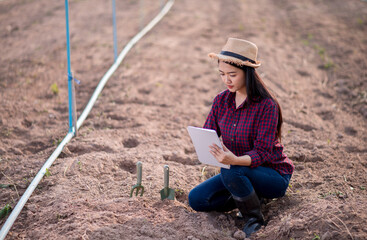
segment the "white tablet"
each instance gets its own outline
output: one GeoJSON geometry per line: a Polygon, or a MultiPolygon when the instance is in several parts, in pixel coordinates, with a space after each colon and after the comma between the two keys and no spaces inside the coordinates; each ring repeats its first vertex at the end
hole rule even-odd
{"type": "Polygon", "coordinates": [[[204,164],[207,164],[220,167],[229,169],[231,165],[226,165],[221,163],[217,161],[215,157],[209,152],[210,150],[209,146],[213,144],[213,143],[217,145],[221,148],[222,148],[222,146],[217,134],[215,130],[201,128],[190,126],[188,127],[187,127],[189,134],[193,143],[200,162],[204,164]]]}

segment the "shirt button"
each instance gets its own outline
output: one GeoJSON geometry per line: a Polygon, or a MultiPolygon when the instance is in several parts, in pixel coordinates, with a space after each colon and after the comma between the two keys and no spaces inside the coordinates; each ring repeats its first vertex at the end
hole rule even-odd
{"type": "Polygon", "coordinates": [[[234,141],[233,137],[231,140],[232,141],[234,141]]]}
{"type": "Polygon", "coordinates": [[[236,124],[233,124],[234,127],[236,127],[236,124]]]}

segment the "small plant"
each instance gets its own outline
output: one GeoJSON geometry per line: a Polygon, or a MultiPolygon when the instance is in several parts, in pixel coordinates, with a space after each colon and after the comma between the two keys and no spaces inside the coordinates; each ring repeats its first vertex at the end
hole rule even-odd
{"type": "Polygon", "coordinates": [[[322,60],[325,60],[326,51],[325,48],[322,47],[316,44],[314,44],[314,49],[318,51],[318,53],[322,60]]]}
{"type": "Polygon", "coordinates": [[[329,69],[334,67],[334,65],[333,61],[329,60],[327,60],[328,61],[324,64],[324,68],[326,69],[329,69]]]}
{"type": "Polygon", "coordinates": [[[54,139],[53,141],[53,145],[56,146],[57,146],[61,143],[61,139],[54,139]]]}
{"type": "Polygon", "coordinates": [[[310,45],[309,44],[309,41],[307,40],[302,40],[302,43],[306,46],[310,45]]]}
{"type": "Polygon", "coordinates": [[[335,196],[340,198],[344,198],[347,196],[342,192],[337,190],[335,191],[330,191],[326,193],[321,193],[319,197],[320,198],[325,198],[329,196],[335,196]]]}
{"type": "Polygon", "coordinates": [[[358,17],[357,22],[359,25],[363,25],[364,23],[363,19],[359,18],[358,17]]]}
{"type": "Polygon", "coordinates": [[[27,177],[23,178],[23,179],[25,182],[27,186],[31,183],[31,180],[27,177]]]}
{"type": "Polygon", "coordinates": [[[175,193],[176,197],[179,196],[177,197],[184,195],[184,193],[185,193],[183,189],[177,188],[176,190],[175,188],[175,193]]]}
{"type": "Polygon", "coordinates": [[[47,167],[46,169],[45,176],[47,177],[51,176],[51,173],[47,167]]]}
{"type": "Polygon", "coordinates": [[[83,170],[82,169],[82,165],[81,161],[78,160],[77,163],[79,167],[79,171],[83,170]]]}
{"type": "Polygon", "coordinates": [[[51,90],[54,95],[58,95],[59,91],[58,85],[55,83],[53,83],[50,88],[51,88],[51,90]]]}
{"type": "Polygon", "coordinates": [[[12,134],[12,130],[10,129],[4,129],[1,131],[1,135],[3,135],[7,137],[11,135],[12,134]]]}
{"type": "Polygon", "coordinates": [[[2,219],[8,215],[11,211],[12,209],[10,205],[11,204],[6,204],[0,211],[0,219],[2,219]]]}
{"type": "Polygon", "coordinates": [[[345,197],[344,196],[343,192],[339,191],[337,191],[336,190],[335,195],[341,198],[345,197]]]}
{"type": "Polygon", "coordinates": [[[363,186],[360,186],[358,187],[362,190],[363,190],[367,189],[363,186]]]}
{"type": "Polygon", "coordinates": [[[321,239],[319,235],[315,233],[314,234],[314,238],[311,239],[314,240],[320,240],[321,239]]]}

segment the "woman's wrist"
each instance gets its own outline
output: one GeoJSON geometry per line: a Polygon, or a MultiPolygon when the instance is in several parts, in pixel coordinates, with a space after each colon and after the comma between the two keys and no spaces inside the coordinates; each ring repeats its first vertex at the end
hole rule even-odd
{"type": "Polygon", "coordinates": [[[249,166],[251,165],[251,157],[248,155],[245,155],[241,156],[235,156],[234,161],[233,159],[233,163],[232,165],[249,166]]]}

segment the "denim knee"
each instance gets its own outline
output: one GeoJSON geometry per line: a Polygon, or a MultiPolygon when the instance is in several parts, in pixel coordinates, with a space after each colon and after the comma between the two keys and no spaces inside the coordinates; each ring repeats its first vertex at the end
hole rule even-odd
{"type": "Polygon", "coordinates": [[[253,190],[252,184],[246,176],[246,171],[249,167],[239,166],[231,166],[231,168],[230,169],[226,169],[222,168],[221,171],[221,176],[223,184],[224,184],[228,191],[230,191],[232,195],[239,197],[243,197],[246,196],[252,192],[253,190]]]}
{"type": "Polygon", "coordinates": [[[240,172],[238,167],[232,165],[230,169],[221,168],[221,178],[223,183],[227,188],[231,186],[234,183],[239,181],[241,182],[240,178],[241,176],[241,172],[240,172]]]}
{"type": "Polygon", "coordinates": [[[188,198],[188,202],[191,208],[196,211],[201,211],[201,209],[200,205],[202,205],[201,201],[203,201],[200,196],[200,192],[199,192],[196,187],[189,192],[188,198]]]}

